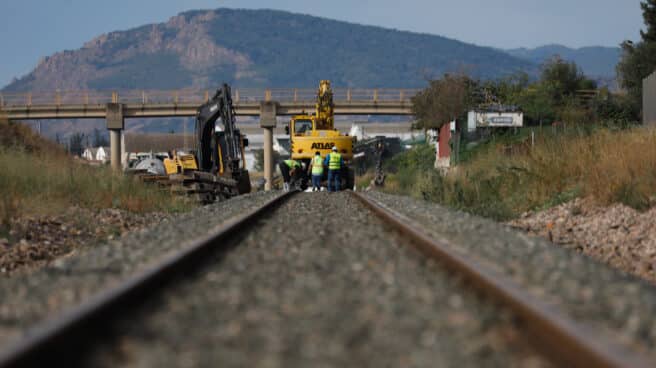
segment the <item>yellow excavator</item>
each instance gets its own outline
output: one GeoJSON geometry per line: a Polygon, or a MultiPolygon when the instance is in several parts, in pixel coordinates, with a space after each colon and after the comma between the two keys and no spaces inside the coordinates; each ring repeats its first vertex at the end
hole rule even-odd
{"type": "MultiPolygon", "coordinates": [[[[344,160],[345,165],[342,169],[342,189],[352,188],[354,184],[354,171],[351,165],[353,157],[353,148],[357,138],[340,133],[334,126],[334,109],[333,94],[329,80],[321,80],[317,94],[316,109],[314,114],[303,114],[293,116],[285,128],[290,137],[291,149],[291,158],[304,164],[305,170],[295,177],[291,184],[303,189],[307,188],[310,163],[316,152],[320,152],[322,159],[331,152],[333,147],[337,147],[344,160]]],[[[327,180],[327,170],[324,170],[324,180],[327,180]]]]}

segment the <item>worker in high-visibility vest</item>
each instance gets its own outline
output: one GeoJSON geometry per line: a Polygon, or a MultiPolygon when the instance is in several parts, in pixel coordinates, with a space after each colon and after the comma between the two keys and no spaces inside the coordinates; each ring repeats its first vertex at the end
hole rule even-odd
{"type": "Polygon", "coordinates": [[[319,151],[317,151],[311,162],[312,186],[312,191],[320,191],[321,187],[321,181],[324,173],[323,160],[319,151]]]}
{"type": "Polygon", "coordinates": [[[283,161],[279,163],[279,168],[284,181],[283,186],[283,191],[290,191],[290,182],[291,178],[295,176],[296,171],[301,168],[301,164],[297,161],[292,159],[288,159],[283,161]]]}
{"type": "Polygon", "coordinates": [[[327,155],[324,163],[328,168],[328,191],[341,191],[341,170],[344,164],[343,159],[336,146],[332,146],[332,152],[327,155]]]}

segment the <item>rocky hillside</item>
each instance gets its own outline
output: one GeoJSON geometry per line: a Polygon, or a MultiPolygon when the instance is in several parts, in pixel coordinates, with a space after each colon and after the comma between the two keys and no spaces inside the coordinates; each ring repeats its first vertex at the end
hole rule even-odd
{"type": "Polygon", "coordinates": [[[218,9],[207,11],[190,11],[171,18],[168,22],[102,35],[86,43],[81,49],[61,52],[44,59],[30,74],[4,87],[9,91],[69,89],[161,89],[190,87],[212,88],[224,81],[243,87],[281,86],[314,87],[319,79],[330,79],[339,86],[396,87],[422,87],[427,77],[438,76],[445,72],[464,71],[481,78],[491,78],[521,70],[533,73],[537,69],[534,63],[491,48],[481,47],[441,37],[362,25],[279,11],[218,9]]]}

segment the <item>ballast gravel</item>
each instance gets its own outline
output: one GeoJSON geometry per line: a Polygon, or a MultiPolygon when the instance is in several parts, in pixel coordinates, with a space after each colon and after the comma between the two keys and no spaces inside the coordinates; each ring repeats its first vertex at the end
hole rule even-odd
{"type": "Polygon", "coordinates": [[[642,278],[656,285],[656,206],[645,212],[641,212],[622,204],[603,206],[596,203],[590,198],[578,198],[568,202],[542,211],[525,213],[522,217],[507,223],[512,227],[523,231],[532,236],[541,236],[560,246],[571,249],[589,256],[613,267],[642,278]]]}
{"type": "Polygon", "coordinates": [[[230,250],[206,261],[196,274],[178,281],[129,316],[112,325],[114,337],[107,340],[83,361],[85,366],[126,367],[485,367],[542,367],[548,365],[526,346],[507,311],[480,298],[454,277],[444,272],[438,264],[422,256],[347,193],[321,193],[299,193],[280,207],[271,215],[259,221],[256,227],[226,245],[230,250]]]}
{"type": "Polygon", "coordinates": [[[56,260],[50,265],[30,273],[18,274],[10,278],[0,278],[0,347],[24,334],[28,328],[55,316],[63,310],[79,304],[90,296],[117,283],[122,279],[137,272],[163,256],[182,247],[187,240],[205,234],[228,219],[254,209],[281,194],[274,192],[260,192],[233,198],[227,201],[197,208],[188,213],[162,220],[159,224],[153,227],[129,233],[117,239],[100,244],[92,244],[83,248],[73,256],[56,260]]]}
{"type": "Polygon", "coordinates": [[[594,326],[611,339],[618,340],[630,347],[653,357],[656,350],[656,289],[646,282],[620,272],[589,257],[579,254],[575,250],[562,248],[542,239],[532,237],[489,220],[445,208],[435,204],[407,197],[387,194],[372,190],[366,194],[421,225],[429,234],[449,242],[455,250],[484,264],[507,276],[537,297],[554,305],[577,321],[594,326]]]}

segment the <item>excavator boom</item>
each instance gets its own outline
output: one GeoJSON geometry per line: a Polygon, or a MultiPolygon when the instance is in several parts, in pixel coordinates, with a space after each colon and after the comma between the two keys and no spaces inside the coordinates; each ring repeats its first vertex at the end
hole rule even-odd
{"type": "Polygon", "coordinates": [[[220,172],[224,162],[228,163],[228,168],[231,172],[235,172],[239,171],[240,162],[242,161],[241,140],[240,134],[236,128],[234,107],[233,107],[230,88],[227,84],[223,84],[222,88],[218,89],[213,97],[207,102],[199,107],[196,120],[196,130],[198,146],[198,150],[197,154],[200,170],[215,173],[220,172]],[[216,134],[216,123],[219,118],[222,124],[224,142],[220,142],[216,134]],[[224,157],[220,157],[218,146],[225,144],[225,152],[222,152],[224,157]]]}
{"type": "Polygon", "coordinates": [[[235,114],[229,85],[224,84],[216,92],[212,98],[198,108],[197,112],[195,129],[196,139],[196,152],[195,157],[190,154],[182,155],[177,153],[173,159],[165,160],[165,168],[171,182],[180,182],[175,187],[176,191],[196,195],[202,203],[207,203],[220,199],[250,192],[251,186],[248,172],[245,168],[244,149],[249,143],[240,133],[236,126],[235,114]],[[219,120],[221,125],[217,127],[219,120]]]}

